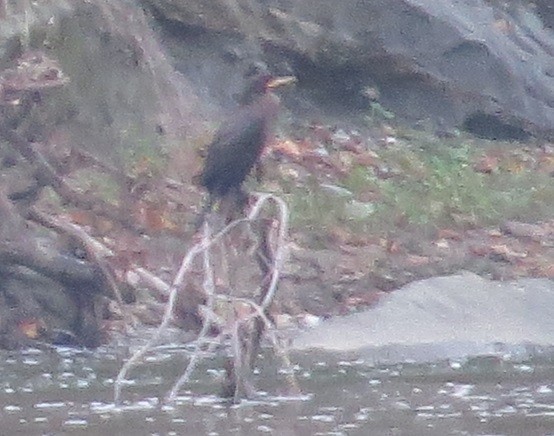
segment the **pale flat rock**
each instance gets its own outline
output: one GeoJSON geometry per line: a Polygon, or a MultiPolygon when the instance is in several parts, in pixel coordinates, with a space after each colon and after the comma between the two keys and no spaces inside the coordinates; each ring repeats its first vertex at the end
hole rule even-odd
{"type": "Polygon", "coordinates": [[[506,345],[532,344],[546,347],[554,345],[554,281],[546,279],[526,279],[515,282],[498,282],[485,279],[471,273],[463,273],[457,275],[433,278],[412,283],[386,296],[377,307],[366,311],[332,319],[311,330],[303,332],[293,340],[293,348],[297,350],[316,349],[333,352],[367,352],[378,349],[392,360],[406,358],[425,359],[455,357],[492,352],[506,345]]]}

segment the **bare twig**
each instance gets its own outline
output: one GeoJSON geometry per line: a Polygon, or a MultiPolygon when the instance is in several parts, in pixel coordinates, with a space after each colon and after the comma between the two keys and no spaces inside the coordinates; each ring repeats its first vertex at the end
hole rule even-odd
{"type": "Polygon", "coordinates": [[[127,374],[153,346],[157,344],[161,336],[168,326],[172,317],[177,299],[178,293],[181,288],[195,258],[204,251],[212,246],[224,237],[230,230],[247,221],[247,219],[241,219],[230,223],[212,239],[208,241],[203,240],[193,246],[185,256],[171,287],[169,298],[164,315],[159,327],[147,343],[134,354],[123,366],[118,375],[114,384],[114,402],[119,405],[121,392],[121,386],[127,374]]]}
{"type": "Polygon", "coordinates": [[[254,312],[251,316],[247,318],[244,322],[248,322],[251,318],[260,319],[264,324],[265,330],[272,344],[274,350],[281,359],[287,371],[286,373],[289,386],[294,393],[299,393],[300,389],[296,380],[288,354],[279,337],[278,336],[275,325],[268,317],[262,307],[258,305],[250,299],[240,298],[233,299],[247,304],[253,308],[254,312]]]}
{"type": "Polygon", "coordinates": [[[67,184],[63,177],[59,176],[54,168],[43,155],[32,144],[27,141],[16,132],[8,127],[4,126],[0,122],[0,135],[30,163],[36,165],[38,170],[36,173],[37,181],[43,186],[51,186],[64,202],[80,207],[86,210],[90,210],[122,224],[126,227],[134,229],[135,226],[131,219],[120,211],[99,198],[95,198],[89,197],[75,190],[67,184]]]}
{"type": "Polygon", "coordinates": [[[137,274],[145,285],[150,289],[155,291],[157,300],[167,301],[167,299],[170,293],[171,286],[159,277],[144,268],[140,267],[138,268],[134,268],[132,271],[137,274]]]}
{"type": "MultiPolygon", "coordinates": [[[[174,401],[182,385],[188,381],[199,360],[202,348],[208,341],[207,335],[215,322],[214,302],[216,295],[214,280],[214,274],[211,262],[209,250],[212,246],[220,242],[231,230],[245,222],[252,222],[258,218],[266,202],[271,201],[275,202],[279,208],[280,216],[280,224],[275,259],[271,271],[271,279],[260,305],[248,300],[249,304],[256,309],[255,314],[244,323],[243,320],[234,320],[232,341],[235,345],[233,354],[235,355],[234,368],[236,381],[235,394],[241,389],[248,391],[250,387],[247,380],[243,378],[245,370],[241,340],[241,326],[246,326],[251,319],[261,318],[268,331],[272,331],[272,324],[265,312],[274,298],[285,253],[285,245],[288,226],[288,209],[284,201],[272,194],[258,194],[257,200],[247,217],[233,221],[212,237],[208,224],[204,223],[202,240],[194,245],[185,255],[169,291],[169,297],[162,321],[157,329],[148,342],[135,353],[122,367],[116,379],[114,387],[114,402],[119,405],[121,398],[121,388],[128,372],[139,363],[143,356],[155,346],[170,323],[174,310],[178,294],[184,285],[185,280],[195,258],[200,254],[204,253],[204,287],[207,297],[205,316],[203,327],[196,342],[195,350],[185,371],[172,388],[167,397],[167,401],[174,401]]],[[[212,350],[218,342],[209,343],[208,349],[212,350]]],[[[219,336],[219,344],[225,336],[222,331],[219,336]]],[[[277,347],[278,343],[277,339],[272,339],[272,343],[277,347]]]]}
{"type": "Polygon", "coordinates": [[[244,360],[242,354],[244,348],[241,343],[240,327],[242,323],[235,321],[233,325],[231,340],[231,347],[233,358],[232,374],[228,375],[229,379],[228,382],[233,388],[233,400],[236,404],[240,398],[240,390],[244,385],[244,360]]]}
{"type": "MultiPolygon", "coordinates": [[[[259,194],[259,199],[255,206],[266,201],[271,200],[275,202],[279,208],[280,220],[280,224],[277,242],[277,247],[275,253],[275,257],[271,280],[268,290],[260,306],[265,310],[270,305],[274,298],[283,264],[286,256],[286,239],[288,232],[289,211],[287,205],[280,197],[270,194],[261,193],[263,194],[259,194]]],[[[249,215],[249,219],[255,212],[257,217],[257,214],[260,212],[254,208],[249,215]]]]}
{"type": "MultiPolygon", "coordinates": [[[[180,389],[190,378],[199,360],[200,351],[205,339],[209,333],[214,320],[214,299],[215,293],[214,276],[209,248],[206,248],[203,253],[204,279],[204,289],[207,295],[207,309],[205,312],[206,316],[204,320],[203,326],[198,336],[194,352],[185,371],[172,388],[167,398],[167,402],[173,402],[177,396],[180,389]]],[[[211,233],[210,227],[207,220],[203,226],[203,243],[208,244],[210,239],[211,233]]]]}

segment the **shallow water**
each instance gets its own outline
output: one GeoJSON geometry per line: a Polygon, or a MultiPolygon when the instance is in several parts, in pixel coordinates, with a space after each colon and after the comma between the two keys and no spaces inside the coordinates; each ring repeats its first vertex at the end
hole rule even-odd
{"type": "Polygon", "coordinates": [[[98,350],[94,352],[59,349],[46,351],[30,350],[0,354],[0,434],[33,434],[134,435],[230,434],[329,435],[406,434],[411,435],[482,434],[535,435],[554,434],[554,359],[551,353],[536,349],[533,355],[498,354],[463,360],[380,365],[359,360],[345,360],[308,353],[293,355],[296,374],[305,396],[293,398],[274,396],[284,389],[284,376],[277,373],[270,358],[258,376],[257,385],[267,393],[258,400],[231,406],[217,396],[221,374],[216,361],[198,369],[192,381],[173,406],[160,405],[160,400],[185,367],[187,352],[182,346],[159,347],[147,357],[147,362],[132,372],[123,390],[124,405],[116,408],[113,402],[113,382],[122,363],[130,355],[127,347],[98,350]]]}

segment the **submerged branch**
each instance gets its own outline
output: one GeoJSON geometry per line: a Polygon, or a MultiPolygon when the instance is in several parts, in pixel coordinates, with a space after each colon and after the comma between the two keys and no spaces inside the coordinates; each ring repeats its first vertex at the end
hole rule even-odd
{"type": "MultiPolygon", "coordinates": [[[[259,342],[251,338],[262,336],[264,330],[271,331],[275,328],[265,312],[275,296],[280,273],[284,261],[286,237],[288,230],[288,209],[284,201],[272,194],[260,194],[247,217],[235,220],[212,236],[208,222],[204,222],[202,239],[191,247],[185,256],[169,290],[169,296],[162,321],[155,332],[145,345],[135,352],[123,366],[117,376],[114,386],[114,402],[120,405],[122,386],[127,375],[158,342],[172,319],[178,295],[185,283],[193,263],[198,255],[203,254],[204,281],[203,285],[207,300],[204,310],[204,323],[197,339],[195,349],[186,369],[167,395],[166,400],[170,402],[175,400],[182,385],[189,381],[191,375],[201,358],[202,348],[208,343],[208,350],[212,351],[218,344],[222,344],[227,335],[221,330],[216,341],[208,342],[208,335],[213,327],[220,327],[221,323],[215,313],[215,303],[217,296],[215,286],[215,276],[218,272],[213,270],[210,254],[210,249],[234,229],[244,223],[251,223],[258,220],[265,204],[270,201],[275,202],[279,209],[279,235],[275,252],[275,257],[270,269],[271,279],[261,295],[261,305],[247,298],[249,305],[255,309],[253,315],[243,319],[237,316],[230,329],[235,357],[232,370],[235,374],[233,384],[235,393],[244,392],[252,396],[253,390],[246,373],[251,371],[251,358],[246,359],[248,354],[257,353],[259,342]],[[262,328],[251,331],[250,340],[245,349],[242,330],[251,324],[250,320],[258,320],[262,328]]],[[[277,349],[278,341],[272,336],[271,343],[277,349]]],[[[232,303],[244,300],[230,297],[224,297],[231,299],[232,303]]],[[[284,352],[278,350],[281,356],[284,352]]]]}

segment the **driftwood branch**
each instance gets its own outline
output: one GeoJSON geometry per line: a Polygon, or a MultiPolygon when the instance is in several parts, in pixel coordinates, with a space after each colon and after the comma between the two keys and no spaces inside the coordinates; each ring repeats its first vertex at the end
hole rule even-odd
{"type": "MultiPolygon", "coordinates": [[[[203,326],[198,336],[193,354],[185,371],[172,388],[167,398],[167,402],[173,402],[176,398],[181,388],[190,378],[200,359],[200,353],[207,339],[211,328],[216,320],[216,316],[213,311],[216,291],[214,281],[214,274],[211,262],[210,249],[206,248],[203,252],[204,281],[203,285],[207,298],[205,316],[203,326]]],[[[204,222],[203,231],[203,243],[208,244],[211,238],[211,233],[210,226],[204,222]]],[[[208,349],[210,352],[214,348],[215,343],[211,343],[208,349]]]]}
{"type": "Polygon", "coordinates": [[[154,334],[146,344],[141,348],[124,364],[117,377],[114,386],[114,400],[116,404],[120,404],[121,386],[127,374],[142,358],[145,354],[149,351],[158,343],[160,338],[169,325],[175,308],[178,294],[191,267],[194,260],[197,256],[216,243],[233,228],[246,221],[246,219],[242,219],[233,222],[228,225],[209,241],[202,241],[194,245],[185,256],[178,271],[170,289],[169,298],[162,321],[154,334]]]}
{"type": "Polygon", "coordinates": [[[98,277],[95,270],[88,262],[84,262],[69,256],[65,256],[60,254],[38,251],[31,248],[17,247],[0,247],[0,262],[5,266],[9,265],[16,266],[24,266],[38,273],[57,281],[71,290],[78,292],[85,287],[89,293],[91,291],[101,294],[104,288],[98,285],[98,277]]]}
{"type": "MultiPolygon", "coordinates": [[[[40,107],[43,99],[69,82],[56,61],[49,58],[41,51],[26,50],[18,60],[13,68],[0,70],[0,141],[10,148],[5,150],[11,164],[5,185],[0,187],[0,269],[9,278],[38,274],[54,280],[63,286],[62,295],[80,310],[80,316],[90,316],[92,323],[82,319],[73,325],[84,328],[89,324],[99,328],[99,315],[96,303],[98,294],[106,294],[118,301],[128,326],[130,321],[125,311],[116,279],[106,259],[107,251],[81,228],[60,218],[48,215],[35,208],[34,204],[40,197],[43,187],[51,187],[64,204],[68,204],[108,218],[125,226],[136,230],[130,214],[94,196],[71,187],[63,176],[67,156],[57,156],[32,138],[48,137],[51,132],[43,122],[46,108],[40,107]],[[39,230],[40,226],[51,229],[77,242],[87,255],[85,260],[67,254],[64,248],[58,245],[59,239],[47,237],[39,230]],[[18,176],[23,178],[19,184],[18,176]]],[[[95,165],[111,175],[117,175],[115,170],[108,165],[103,166],[86,153],[77,154],[72,148],[72,164],[95,165]]],[[[131,184],[124,174],[118,176],[127,185],[131,184]]],[[[56,316],[64,321],[62,308],[61,314],[56,316]]],[[[45,301],[50,297],[40,294],[45,301]]]]}
{"type": "MultiPolygon", "coordinates": [[[[244,223],[258,224],[260,214],[265,204],[272,201],[279,207],[279,231],[278,244],[272,264],[264,271],[270,274],[269,280],[263,280],[266,284],[260,295],[260,304],[248,299],[255,315],[245,317],[235,316],[230,329],[231,341],[234,357],[228,370],[234,374],[231,384],[235,394],[245,391],[246,395],[253,395],[253,388],[249,380],[250,372],[254,358],[252,354],[257,355],[260,339],[265,329],[273,331],[274,327],[268,316],[267,310],[275,295],[281,269],[284,261],[286,237],[288,229],[288,209],[284,201],[270,194],[259,194],[256,202],[247,217],[233,221],[215,235],[211,235],[209,225],[204,223],[202,240],[194,245],[185,255],[169,291],[169,297],[163,319],[156,331],[147,343],[134,354],[122,367],[116,379],[114,387],[114,400],[117,405],[121,403],[121,390],[127,375],[158,342],[168,326],[173,315],[178,293],[181,291],[194,260],[198,255],[203,254],[204,278],[204,287],[207,298],[203,327],[196,341],[195,349],[186,369],[166,397],[167,401],[174,401],[182,385],[189,381],[191,374],[201,358],[202,350],[208,343],[208,351],[212,350],[216,344],[221,343],[227,335],[222,331],[215,342],[208,340],[208,333],[213,326],[220,327],[229,324],[229,320],[222,320],[216,315],[215,302],[221,297],[215,293],[214,276],[217,272],[212,271],[209,251],[216,244],[220,243],[227,234],[235,228],[244,223]],[[253,319],[259,327],[252,330],[253,319]],[[258,338],[253,341],[247,337],[258,338]],[[245,335],[245,330],[252,333],[245,335]]],[[[224,296],[231,300],[231,307],[242,300],[224,296]]],[[[273,347],[279,347],[277,339],[270,339],[273,347]]]]}
{"type": "Polygon", "coordinates": [[[133,323],[131,318],[125,309],[124,303],[120,291],[113,273],[107,262],[106,257],[114,255],[106,247],[99,243],[90,236],[80,227],[72,223],[47,215],[34,207],[29,210],[29,218],[44,226],[66,235],[77,241],[86,254],[87,258],[97,269],[105,287],[110,290],[112,296],[118,303],[128,329],[133,323]]]}
{"type": "Polygon", "coordinates": [[[40,186],[50,186],[59,196],[65,204],[70,204],[81,209],[88,210],[120,223],[128,228],[135,228],[134,223],[127,214],[121,212],[120,210],[100,199],[86,195],[72,188],[56,171],[41,152],[37,150],[35,146],[21,136],[20,134],[0,123],[0,137],[4,139],[26,159],[31,164],[37,167],[35,175],[40,186]]]}
{"type": "Polygon", "coordinates": [[[0,192],[0,218],[1,222],[0,261],[4,266],[24,266],[56,281],[74,291],[83,288],[93,292],[102,293],[104,287],[100,286],[96,269],[89,263],[72,257],[61,254],[53,250],[41,249],[29,234],[25,220],[17,212],[4,192],[0,192]]]}
{"type": "MultiPolygon", "coordinates": [[[[79,208],[92,211],[132,229],[137,230],[129,214],[113,206],[99,198],[84,194],[72,188],[59,173],[56,169],[64,166],[58,161],[50,162],[34,143],[28,140],[29,132],[33,128],[34,114],[35,109],[39,107],[43,92],[49,89],[62,87],[70,81],[63,73],[56,61],[48,58],[44,53],[30,51],[22,55],[16,68],[0,71],[0,139],[4,140],[26,160],[34,169],[34,176],[38,185],[33,188],[40,189],[47,186],[51,187],[65,204],[70,204],[79,208]]],[[[132,179],[113,168],[109,164],[104,164],[87,153],[72,147],[70,156],[86,164],[99,166],[105,171],[113,175],[126,186],[132,184],[132,179]]]]}

